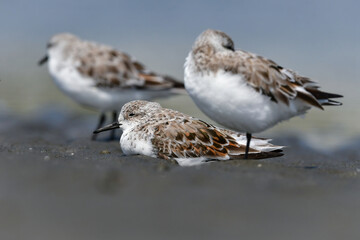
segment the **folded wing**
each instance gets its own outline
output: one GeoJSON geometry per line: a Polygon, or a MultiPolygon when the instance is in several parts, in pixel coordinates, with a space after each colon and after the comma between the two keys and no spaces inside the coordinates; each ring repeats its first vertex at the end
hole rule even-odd
{"type": "MultiPolygon", "coordinates": [[[[182,121],[171,121],[163,123],[160,123],[156,126],[154,136],[152,142],[158,151],[158,156],[162,158],[169,159],[198,158],[202,158],[205,160],[223,160],[243,158],[245,153],[245,144],[239,143],[236,135],[232,136],[229,134],[234,132],[217,128],[200,120],[196,119],[189,120],[185,119],[182,121]]],[[[255,145],[250,148],[249,153],[249,158],[263,158],[281,156],[281,147],[270,144],[266,141],[262,141],[261,145],[273,146],[273,148],[263,149],[260,148],[255,145]]]]}
{"type": "Polygon", "coordinates": [[[77,62],[78,67],[77,68],[81,74],[95,80],[94,84],[99,87],[110,88],[132,88],[154,90],[160,90],[172,88],[184,88],[183,83],[179,82],[172,77],[160,75],[151,71],[147,70],[143,64],[135,60],[125,53],[119,51],[107,46],[85,41],[84,45],[79,51],[77,62]]]}
{"type": "Polygon", "coordinates": [[[308,78],[300,76],[293,71],[282,67],[273,61],[254,54],[238,50],[233,55],[222,56],[225,70],[230,71],[236,74],[241,74],[247,83],[257,91],[269,97],[272,101],[279,102],[289,105],[290,101],[296,98],[300,99],[311,106],[323,109],[322,105],[341,105],[341,103],[330,99],[342,97],[341,95],[319,91],[319,86],[316,82],[312,81],[308,78]]]}

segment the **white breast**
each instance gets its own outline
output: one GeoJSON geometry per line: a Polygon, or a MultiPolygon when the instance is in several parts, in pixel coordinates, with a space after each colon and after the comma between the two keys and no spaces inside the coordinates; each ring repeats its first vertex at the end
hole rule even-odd
{"type": "Polygon", "coordinates": [[[121,148],[124,154],[129,155],[135,155],[139,154],[148,156],[152,157],[156,157],[156,155],[151,142],[151,139],[150,135],[146,136],[142,135],[142,134],[131,129],[128,129],[124,130],[122,135],[120,141],[121,148]]]}

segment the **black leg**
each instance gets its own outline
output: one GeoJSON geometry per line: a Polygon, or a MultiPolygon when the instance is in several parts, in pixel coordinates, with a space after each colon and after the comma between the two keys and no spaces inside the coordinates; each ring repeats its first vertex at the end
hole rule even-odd
{"type": "MultiPolygon", "coordinates": [[[[97,127],[95,130],[101,128],[104,124],[104,123],[106,120],[106,115],[103,113],[101,113],[97,127]]],[[[92,141],[96,140],[97,134],[93,134],[91,140],[94,140],[92,141]]]]}
{"type": "Polygon", "coordinates": [[[252,134],[250,133],[246,133],[247,142],[246,146],[245,155],[245,159],[248,159],[248,154],[250,145],[251,137],[252,139],[252,134]]]}
{"type": "MultiPolygon", "coordinates": [[[[117,139],[116,138],[116,129],[112,129],[114,130],[111,130],[110,137],[110,141],[113,140],[117,139]]],[[[113,122],[117,122],[117,118],[118,116],[117,111],[113,111],[112,114],[113,122]]]]}

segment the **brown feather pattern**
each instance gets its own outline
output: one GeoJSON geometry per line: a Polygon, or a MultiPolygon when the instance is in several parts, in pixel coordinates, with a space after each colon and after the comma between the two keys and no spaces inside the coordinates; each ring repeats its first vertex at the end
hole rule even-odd
{"type": "Polygon", "coordinates": [[[342,97],[341,95],[322,92],[318,90],[318,84],[305,77],[299,75],[290,69],[286,69],[271,60],[255,54],[240,50],[235,51],[217,52],[210,44],[205,44],[193,49],[194,60],[199,72],[205,72],[210,71],[215,72],[222,70],[241,75],[248,85],[258,92],[267,96],[274,102],[281,102],[288,105],[291,100],[300,99],[312,106],[323,109],[321,105],[331,102],[337,103],[332,105],[339,105],[340,103],[329,99],[332,98],[342,97]],[[318,100],[329,100],[321,103],[318,100]]]}
{"type": "MultiPolygon", "coordinates": [[[[215,127],[193,118],[191,121],[172,121],[167,124],[163,123],[159,123],[155,128],[154,137],[152,141],[158,152],[159,157],[175,158],[198,157],[216,158],[224,159],[235,156],[243,155],[245,151],[245,146],[238,144],[235,139],[225,132],[219,130],[215,127]]],[[[252,148],[250,148],[250,154],[259,153],[259,151],[252,148]]]]}
{"type": "Polygon", "coordinates": [[[96,86],[108,88],[139,88],[153,90],[161,90],[175,87],[178,88],[184,88],[184,84],[171,77],[160,75],[150,71],[141,63],[135,60],[127,54],[114,49],[108,46],[78,39],[76,44],[69,45],[67,51],[69,54],[73,55],[77,66],[77,69],[81,75],[88,77],[94,80],[96,86]]]}

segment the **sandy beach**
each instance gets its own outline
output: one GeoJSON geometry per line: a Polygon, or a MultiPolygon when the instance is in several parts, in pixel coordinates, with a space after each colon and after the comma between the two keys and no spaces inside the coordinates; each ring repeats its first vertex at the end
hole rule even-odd
{"type": "Polygon", "coordinates": [[[164,160],[140,156],[124,156],[117,141],[111,142],[104,141],[107,135],[99,135],[100,141],[90,141],[89,133],[96,118],[89,119],[76,114],[57,111],[50,111],[36,117],[22,118],[9,114],[1,115],[0,142],[0,239],[214,239],[356,239],[360,234],[359,224],[360,220],[360,160],[359,141],[341,148],[323,152],[315,150],[296,137],[275,138],[274,143],[288,146],[283,157],[263,160],[243,160],[211,163],[196,167],[182,167],[164,160]]]}

